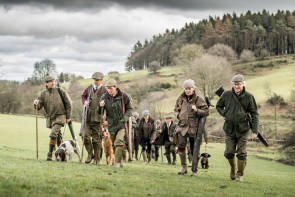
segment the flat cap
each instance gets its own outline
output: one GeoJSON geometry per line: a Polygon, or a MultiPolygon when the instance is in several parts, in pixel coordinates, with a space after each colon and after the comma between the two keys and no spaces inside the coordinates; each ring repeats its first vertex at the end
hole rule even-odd
{"type": "Polygon", "coordinates": [[[244,80],[244,76],[240,74],[236,74],[238,75],[233,76],[232,80],[233,84],[235,82],[243,82],[244,80]]]}
{"type": "Polygon", "coordinates": [[[48,75],[50,76],[46,76],[45,78],[45,82],[49,82],[55,80],[55,77],[48,75]]]}
{"type": "Polygon", "coordinates": [[[117,84],[116,80],[112,79],[111,79],[107,81],[105,85],[107,87],[112,87],[117,86],[117,84]]]}
{"type": "Polygon", "coordinates": [[[103,80],[104,77],[103,73],[99,72],[96,72],[92,75],[92,79],[99,80],[103,80]]]}

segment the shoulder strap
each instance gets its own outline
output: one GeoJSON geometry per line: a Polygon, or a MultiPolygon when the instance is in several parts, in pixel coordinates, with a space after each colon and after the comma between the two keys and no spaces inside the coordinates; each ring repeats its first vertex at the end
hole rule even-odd
{"type": "Polygon", "coordinates": [[[125,113],[125,106],[124,97],[124,93],[125,92],[121,91],[122,95],[122,102],[123,112],[123,116],[125,113]]]}
{"type": "Polygon", "coordinates": [[[67,109],[66,108],[66,104],[63,96],[62,95],[61,89],[58,87],[57,89],[60,96],[65,109],[66,111],[67,109]]]}
{"type": "Polygon", "coordinates": [[[232,94],[235,99],[241,106],[244,112],[247,114],[247,112],[245,108],[237,97],[236,94],[235,96],[233,92],[232,94]]]}

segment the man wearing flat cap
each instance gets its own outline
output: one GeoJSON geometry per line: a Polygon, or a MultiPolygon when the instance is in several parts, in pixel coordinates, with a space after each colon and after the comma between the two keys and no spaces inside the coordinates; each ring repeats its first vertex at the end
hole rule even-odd
{"type": "MultiPolygon", "coordinates": [[[[207,105],[204,99],[199,95],[197,95],[195,89],[196,89],[195,82],[190,79],[184,81],[183,86],[184,90],[182,94],[178,98],[174,110],[176,116],[178,120],[178,124],[175,132],[178,138],[178,151],[182,167],[178,174],[182,175],[187,173],[186,152],[187,139],[189,138],[190,145],[194,145],[194,138],[196,135],[198,128],[199,117],[209,116],[209,110],[207,105]]],[[[194,171],[192,175],[197,175],[194,171]]]]}
{"type": "Polygon", "coordinates": [[[223,129],[225,133],[225,140],[226,146],[225,150],[224,155],[227,158],[230,165],[231,166],[230,177],[233,180],[243,181],[243,176],[246,163],[247,154],[246,150],[246,146],[249,134],[249,130],[250,128],[247,113],[250,114],[250,118],[252,122],[252,137],[255,138],[257,137],[258,129],[258,115],[256,102],[253,95],[245,90],[245,83],[243,75],[237,73],[232,79],[233,88],[230,90],[223,92],[216,105],[216,108],[220,115],[224,117],[225,121],[224,124],[223,129]],[[235,156],[238,158],[237,163],[238,168],[236,172],[236,165],[235,156]]]}
{"type": "Polygon", "coordinates": [[[101,155],[101,153],[97,153],[98,149],[98,146],[102,146],[102,143],[98,144],[98,135],[100,123],[100,114],[97,113],[97,109],[99,105],[99,101],[101,97],[105,92],[106,94],[106,89],[102,84],[104,76],[101,72],[96,72],[92,75],[93,83],[86,88],[83,92],[82,97],[81,95],[82,103],[85,107],[86,105],[87,112],[86,123],[83,129],[83,133],[82,135],[84,138],[84,144],[86,149],[88,153],[88,156],[84,163],[89,163],[94,159],[93,164],[97,161],[97,157],[101,155]]]}
{"type": "Polygon", "coordinates": [[[60,94],[58,90],[55,86],[55,78],[52,76],[47,76],[45,79],[46,90],[42,91],[40,96],[34,102],[34,107],[40,109],[44,108],[46,120],[46,126],[51,129],[49,145],[49,151],[47,157],[47,161],[52,161],[52,154],[55,149],[55,145],[59,146],[61,144],[62,140],[61,128],[67,123],[71,121],[72,105],[69,97],[65,90],[59,87],[60,94]],[[62,96],[65,103],[65,107],[61,98],[62,96]]]}
{"type": "Polygon", "coordinates": [[[123,167],[123,155],[126,150],[127,144],[127,136],[125,135],[126,131],[126,124],[128,123],[129,119],[132,115],[132,109],[131,102],[129,96],[118,88],[117,83],[114,79],[111,79],[105,83],[107,92],[100,97],[100,106],[98,109],[98,113],[101,114],[101,107],[103,107],[106,112],[106,117],[108,124],[108,130],[111,136],[112,141],[115,149],[115,167],[123,167]]]}

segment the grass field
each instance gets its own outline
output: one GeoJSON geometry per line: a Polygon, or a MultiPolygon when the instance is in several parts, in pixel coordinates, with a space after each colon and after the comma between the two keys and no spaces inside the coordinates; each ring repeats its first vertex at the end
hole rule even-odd
{"type": "MultiPolygon", "coordinates": [[[[204,170],[200,169],[198,177],[180,176],[176,174],[180,167],[179,160],[176,166],[168,166],[160,161],[154,162],[150,165],[144,165],[141,160],[125,164],[124,168],[119,169],[106,166],[104,160],[100,166],[80,164],[75,156],[74,162],[68,163],[46,162],[45,160],[48,147],[48,138],[49,130],[45,128],[45,123],[44,119],[39,118],[39,136],[40,150],[39,161],[36,160],[35,147],[35,118],[28,116],[0,115],[0,196],[118,196],[285,196],[294,196],[295,188],[295,168],[275,162],[257,159],[252,151],[249,154],[247,166],[245,174],[245,181],[241,183],[229,180],[229,166],[223,156],[224,144],[213,143],[208,145],[208,151],[212,156],[209,170],[204,170]]],[[[66,131],[65,140],[70,138],[69,131],[66,131]]],[[[80,124],[74,124],[74,125],[77,134],[80,124]]]]}

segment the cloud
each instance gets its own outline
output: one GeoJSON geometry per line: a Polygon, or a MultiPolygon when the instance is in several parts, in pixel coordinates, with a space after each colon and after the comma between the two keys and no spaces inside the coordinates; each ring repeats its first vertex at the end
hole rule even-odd
{"type": "Polygon", "coordinates": [[[105,73],[116,70],[123,72],[126,59],[134,44],[139,40],[149,39],[155,34],[164,32],[166,28],[180,28],[189,20],[194,19],[177,14],[165,14],[160,12],[142,9],[133,9],[128,12],[116,7],[109,8],[96,13],[90,12],[69,12],[47,8],[31,7],[27,5],[7,10],[0,8],[0,58],[6,62],[3,67],[5,67],[5,78],[10,79],[24,80],[31,75],[33,65],[36,61],[40,61],[45,58],[51,59],[56,63],[59,70],[65,72],[71,72],[88,77],[90,72],[101,71],[105,73]],[[18,67],[25,68],[22,75],[10,74],[18,67]]]}
{"type": "Polygon", "coordinates": [[[193,10],[197,11],[204,10],[228,10],[243,11],[248,9],[251,10],[264,9],[264,8],[273,10],[280,9],[289,9],[290,7],[294,7],[295,3],[293,0],[284,0],[278,1],[262,0],[258,1],[254,0],[243,1],[245,0],[224,0],[220,1],[210,0],[159,0],[145,0],[147,1],[139,0],[82,0],[41,0],[2,0],[1,4],[9,9],[10,6],[21,5],[28,5],[42,7],[52,6],[56,9],[64,9],[71,10],[75,11],[83,9],[103,9],[111,7],[117,5],[127,8],[157,8],[185,10],[193,10]]]}

